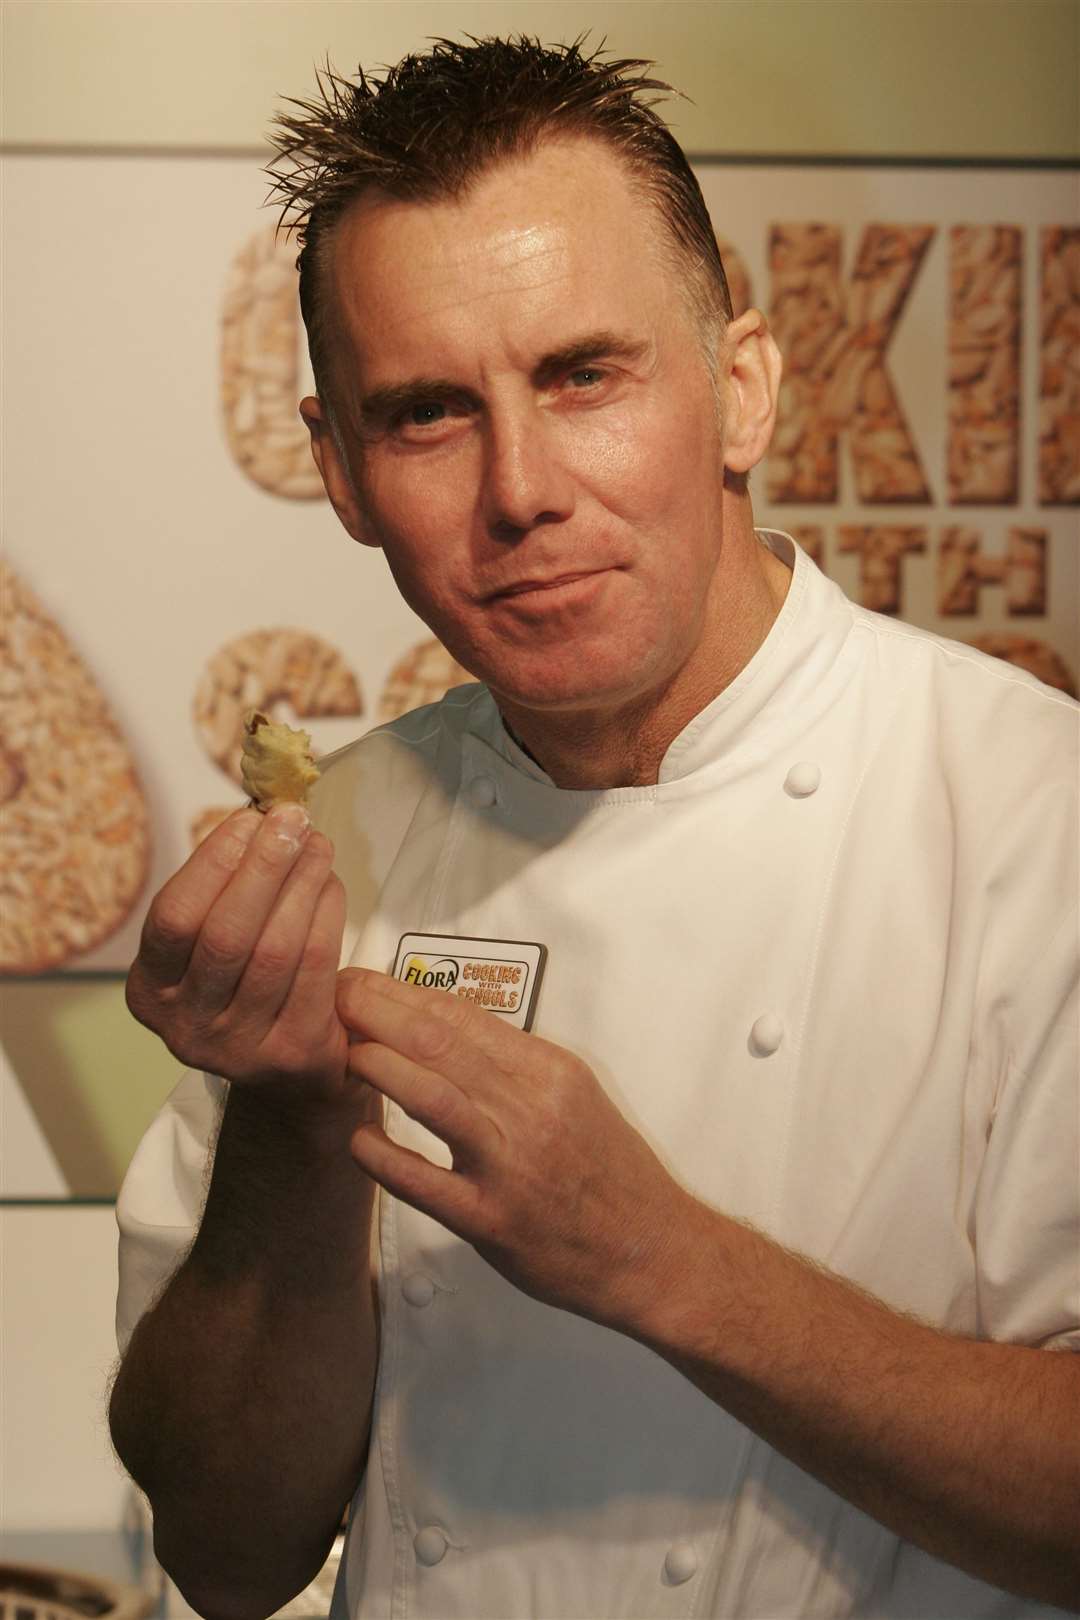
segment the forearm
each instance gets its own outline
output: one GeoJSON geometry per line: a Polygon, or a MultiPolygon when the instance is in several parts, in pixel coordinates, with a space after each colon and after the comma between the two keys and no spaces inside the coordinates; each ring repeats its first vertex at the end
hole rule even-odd
{"type": "Polygon", "coordinates": [[[1080,1366],[1072,1356],[949,1336],[902,1315],[745,1227],[690,1201],[677,1262],[666,1261],[666,1285],[635,1307],[629,1329],[729,1411],[801,1467],[907,1540],[993,1584],[1037,1600],[1080,1609],[1080,1366]]]}
{"type": "Polygon", "coordinates": [[[225,1620],[270,1612],[306,1583],[320,1566],[364,1463],[377,1355],[369,1257],[372,1187],[347,1153],[354,1114],[320,1120],[318,1131],[234,1086],[220,1133],[206,1210],[195,1245],[154,1309],[138,1325],[114,1386],[110,1414],[116,1450],[153,1504],[157,1554],[199,1611],[225,1620]]]}

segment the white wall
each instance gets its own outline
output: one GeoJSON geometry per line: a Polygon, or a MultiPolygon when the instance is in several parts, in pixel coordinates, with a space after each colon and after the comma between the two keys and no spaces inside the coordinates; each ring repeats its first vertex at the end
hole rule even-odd
{"type": "Polygon", "coordinates": [[[107,1380],[116,1357],[113,1316],[116,1281],[116,1224],[112,1207],[0,1208],[0,1531],[113,1528],[120,1526],[127,1485],[109,1444],[105,1408],[107,1380]]]}

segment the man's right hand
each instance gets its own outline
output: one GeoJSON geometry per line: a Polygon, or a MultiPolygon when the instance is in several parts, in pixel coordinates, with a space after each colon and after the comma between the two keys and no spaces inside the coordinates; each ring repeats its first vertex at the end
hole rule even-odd
{"type": "Polygon", "coordinates": [[[134,1017],[158,1034],[176,1057],[192,1068],[207,1070],[238,1085],[273,1082],[276,1095],[337,1102],[352,1088],[346,1077],[347,1033],[335,1011],[335,988],[345,917],[345,889],[331,870],[333,845],[314,830],[300,805],[280,805],[265,816],[252,809],[239,810],[214,830],[153,899],[127,984],[127,1004],[134,1017]]]}
{"type": "Polygon", "coordinates": [[[357,1124],[382,1106],[377,1092],[346,1075],[348,1038],[334,1005],[345,913],[344,888],[331,873],[332,846],[294,805],[269,812],[238,811],[212,833],[153,900],[128,983],[128,1006],[182,1061],[232,1082],[215,1144],[206,1203],[194,1244],[134,1331],[113,1387],[109,1417],[116,1450],[153,1505],[156,1554],[197,1613],[232,1620],[275,1612],[322,1568],[345,1504],[363,1473],[377,1358],[370,1252],[374,1186],[350,1158],[349,1139],[357,1124]]]}

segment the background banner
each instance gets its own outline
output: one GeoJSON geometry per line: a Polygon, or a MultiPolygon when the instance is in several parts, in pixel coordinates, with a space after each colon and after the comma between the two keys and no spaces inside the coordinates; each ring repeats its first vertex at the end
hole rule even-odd
{"type": "MultiPolygon", "coordinates": [[[[149,898],[220,815],[244,801],[238,774],[240,716],[252,704],[309,729],[321,754],[465,678],[398,596],[381,555],[351,542],[326,504],[295,403],[311,386],[296,300],[295,245],[275,234],[259,157],[143,156],[7,155],[1,163],[6,212],[20,223],[4,242],[5,479],[0,764],[0,971],[17,976],[126,971],[149,898]]],[[[854,600],[1010,659],[1074,694],[1080,667],[1080,222],[1077,170],[1060,167],[722,162],[696,161],[739,309],[752,301],[768,313],[786,361],[774,451],[750,481],[758,523],[790,530],[854,600]]]]}

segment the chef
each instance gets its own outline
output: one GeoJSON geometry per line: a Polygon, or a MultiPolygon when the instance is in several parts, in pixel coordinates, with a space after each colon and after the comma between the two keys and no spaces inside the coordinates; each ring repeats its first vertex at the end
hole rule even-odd
{"type": "Polygon", "coordinates": [[[121,1196],[120,1364],[110,1414],[118,1452],[152,1501],[158,1554],[200,1613],[217,1620],[269,1615],[318,1570],[350,1497],[350,1529],[332,1612],[337,1617],[1020,1617],[1080,1609],[1080,1227],[1077,1125],[1077,706],[1017,670],[854,606],[783,533],[755,529],[747,483],[774,425],[781,360],[759,310],[733,318],[700,193],[633,64],[523,41],[446,42],[359,88],[325,80],[325,97],[284,122],[302,238],[301,292],[318,392],[301,406],[330,501],[352,539],[381,548],[404,597],[477,680],[326,759],[310,805],[239,811],[212,834],[153,901],[128,986],[129,1006],[191,1068],[139,1147],[121,1196]],[[458,991],[513,986],[505,1005],[458,991]]]}

